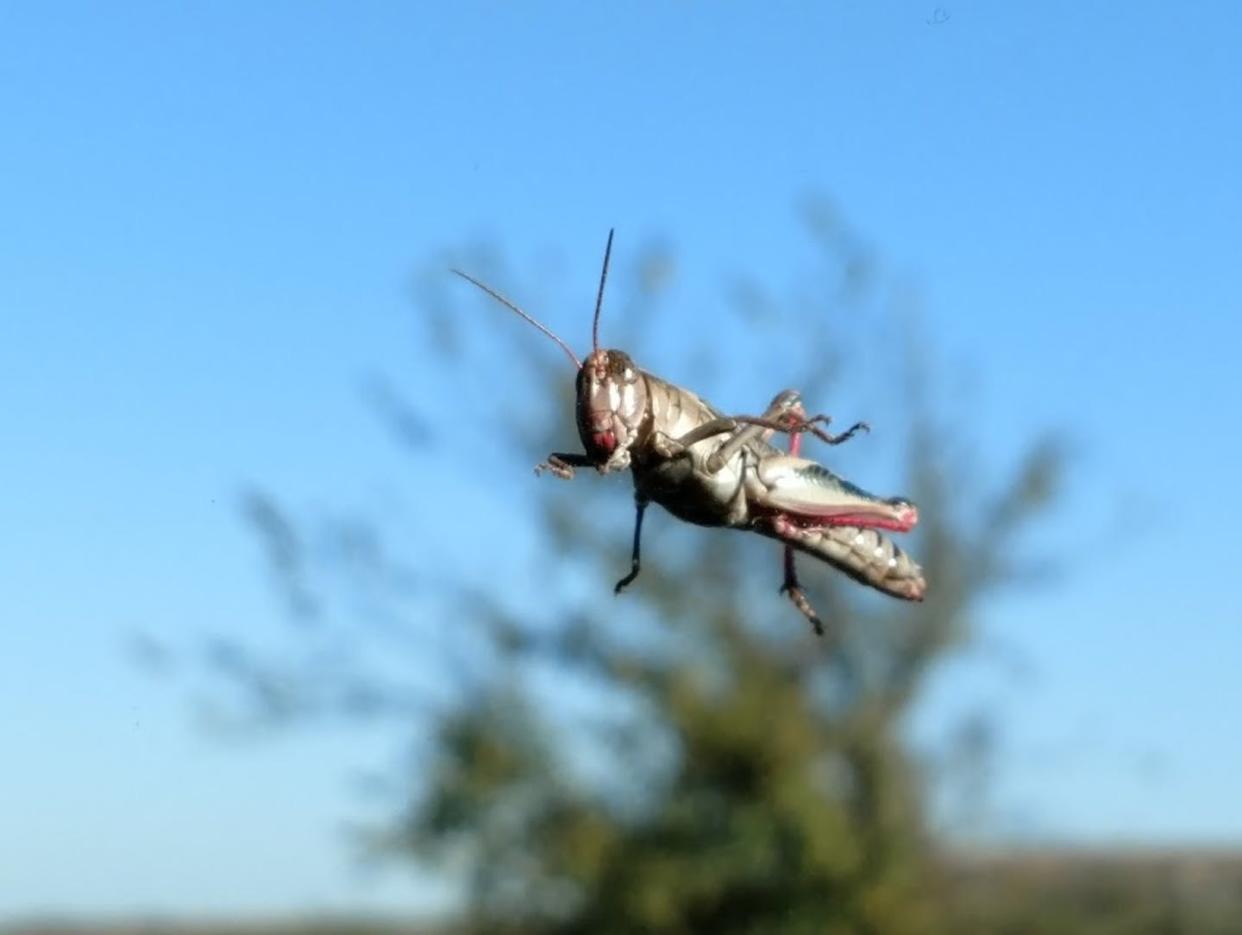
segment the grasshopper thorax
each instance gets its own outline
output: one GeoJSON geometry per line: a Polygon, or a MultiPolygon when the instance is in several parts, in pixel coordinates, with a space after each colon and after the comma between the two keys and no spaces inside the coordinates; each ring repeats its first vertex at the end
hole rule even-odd
{"type": "Polygon", "coordinates": [[[579,369],[576,382],[576,417],[580,437],[588,455],[598,463],[606,462],[620,451],[627,450],[634,444],[647,408],[647,390],[642,373],[625,352],[613,349],[597,349],[590,354],[579,369]]]}

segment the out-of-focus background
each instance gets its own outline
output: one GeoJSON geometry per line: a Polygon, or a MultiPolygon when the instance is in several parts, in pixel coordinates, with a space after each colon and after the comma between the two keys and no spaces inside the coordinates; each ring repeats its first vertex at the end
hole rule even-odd
{"type": "Polygon", "coordinates": [[[0,923],[3,931],[870,932],[1225,932],[1242,930],[1241,627],[1236,568],[1242,176],[1238,9],[1232,4],[962,3],[944,4],[3,4],[0,14],[0,923]],[[757,412],[785,385],[843,425],[865,418],[874,431],[831,451],[809,440],[806,451],[867,488],[918,500],[923,522],[902,544],[926,566],[931,592],[919,607],[883,599],[804,558],[801,578],[833,629],[819,641],[778,591],[779,550],[766,539],[682,526],[658,508],[647,519],[644,574],[619,598],[611,585],[627,568],[633,504],[625,477],[535,478],[529,468],[550,450],[575,449],[571,368],[539,333],[446,271],[456,265],[496,286],[583,352],[608,228],[618,229],[602,322],[603,341],[732,412],[757,412]]]}

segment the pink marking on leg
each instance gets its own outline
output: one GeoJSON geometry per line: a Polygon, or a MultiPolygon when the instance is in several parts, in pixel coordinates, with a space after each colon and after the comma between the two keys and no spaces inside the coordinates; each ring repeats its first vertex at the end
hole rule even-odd
{"type": "Polygon", "coordinates": [[[918,509],[912,505],[895,517],[884,517],[869,513],[841,513],[828,516],[808,517],[808,525],[833,526],[851,526],[863,528],[873,528],[896,532],[908,532],[918,523],[918,509]]]}
{"type": "Polygon", "coordinates": [[[793,405],[785,415],[784,419],[789,429],[788,438],[788,451],[793,456],[798,456],[800,452],[802,432],[798,430],[806,421],[806,412],[799,401],[793,405]]]}

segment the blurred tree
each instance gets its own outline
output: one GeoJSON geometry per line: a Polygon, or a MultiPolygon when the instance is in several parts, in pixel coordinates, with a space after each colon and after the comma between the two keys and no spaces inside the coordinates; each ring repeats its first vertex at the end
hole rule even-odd
{"type": "MultiPolygon", "coordinates": [[[[413,521],[422,570],[393,559],[385,542],[393,520],[330,522],[308,536],[269,495],[249,494],[245,511],[265,541],[297,626],[297,642],[273,657],[231,643],[212,646],[212,659],[241,689],[242,709],[286,724],[323,714],[391,715],[415,737],[392,820],[366,837],[376,852],[452,873],[464,882],[470,924],[482,932],[902,933],[945,930],[942,874],[924,816],[925,777],[902,739],[903,722],[933,666],[962,638],[981,596],[1024,575],[1019,536],[1056,493],[1061,461],[1049,441],[1035,441],[1003,483],[983,483],[967,426],[945,420],[926,342],[914,339],[917,322],[857,235],[821,200],[806,212],[818,251],[812,272],[784,297],[745,279],[733,282],[730,315],[713,314],[710,344],[659,353],[661,323],[651,316],[674,273],[666,251],[652,248],[613,278],[604,333],[644,364],[716,399],[733,384],[768,386],[753,410],[782,385],[799,385],[812,410],[828,402],[874,424],[877,435],[854,443],[905,467],[890,479],[920,505],[922,524],[908,546],[926,569],[929,598],[917,607],[882,598],[803,558],[803,577],[833,631],[821,642],[777,592],[778,552],[766,539],[651,522],[641,578],[616,602],[610,586],[629,563],[629,499],[622,484],[530,482],[534,503],[504,506],[502,523],[478,525],[490,508],[487,491],[472,497],[455,530],[413,521]],[[432,556],[476,536],[489,556],[471,567],[445,572],[432,556]],[[331,577],[347,584],[348,604],[325,597],[331,577]],[[539,588],[508,586],[531,568],[539,588]]],[[[496,324],[504,310],[456,309],[448,298],[442,262],[422,297],[425,360],[438,359],[457,411],[483,411],[479,399],[460,403],[462,369],[503,376],[504,398],[491,400],[488,426],[532,462],[574,438],[569,373],[539,335],[496,324]],[[503,334],[503,370],[482,361],[481,331],[503,334]]],[[[408,404],[385,382],[381,408],[413,451],[420,478],[437,477],[453,454],[435,440],[468,430],[408,404]]],[[[475,251],[449,258],[537,308],[540,290],[517,286],[492,254],[475,251]]],[[[694,309],[678,312],[682,333],[694,309]]],[[[527,478],[520,461],[503,469],[527,478]]]]}

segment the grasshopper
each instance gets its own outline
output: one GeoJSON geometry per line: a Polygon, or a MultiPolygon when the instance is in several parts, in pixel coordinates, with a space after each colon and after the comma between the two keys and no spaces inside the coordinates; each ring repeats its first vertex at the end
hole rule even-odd
{"type": "Polygon", "coordinates": [[[802,435],[810,434],[830,445],[841,444],[869,426],[859,422],[838,436],[827,433],[828,415],[807,416],[796,390],[782,390],[761,415],[725,415],[691,391],[639,369],[624,351],[599,347],[599,322],[613,239],[610,230],[595,304],[592,353],[583,360],[557,335],[498,292],[457,268],[452,270],[537,328],[559,346],[576,368],[576,422],[584,453],[554,452],[534,470],[570,480],[576,468],[594,467],[601,475],[629,468],[633,479],[636,507],[630,571],[614,586],[617,594],[639,577],[643,518],[650,502],[658,503],[677,518],[699,525],[753,531],[783,543],[784,579],[781,589],[821,636],[824,625],[800,586],[795,565],[795,550],[827,562],[857,581],[900,599],[921,601],[926,587],[920,567],[881,531],[908,532],[918,521],[917,507],[904,498],[880,498],[857,487],[816,462],[799,456],[802,435]],[[788,435],[789,451],[782,451],[769,442],[776,432],[788,435]]]}

